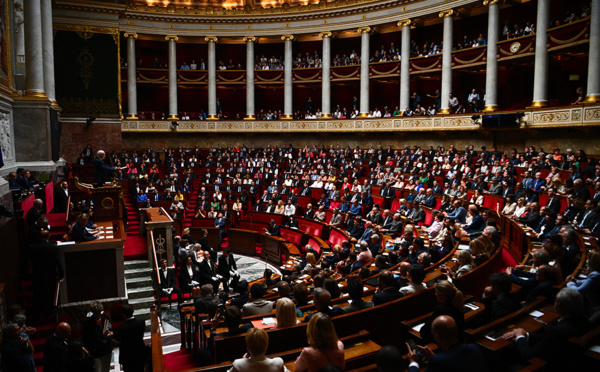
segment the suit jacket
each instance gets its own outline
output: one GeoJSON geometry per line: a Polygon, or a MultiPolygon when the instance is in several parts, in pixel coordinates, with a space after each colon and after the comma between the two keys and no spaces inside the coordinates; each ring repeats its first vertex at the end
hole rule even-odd
{"type": "Polygon", "coordinates": [[[51,334],[47,339],[44,345],[44,358],[43,363],[44,367],[44,371],[55,372],[62,372],[67,371],[67,357],[69,348],[68,344],[64,341],[60,339],[54,334],[51,334]]]}
{"type": "Polygon", "coordinates": [[[27,226],[29,227],[36,223],[37,221],[42,215],[41,211],[36,209],[35,207],[31,207],[27,213],[26,218],[27,226]]]}
{"type": "Polygon", "coordinates": [[[375,306],[395,300],[404,296],[397,288],[393,287],[389,287],[385,289],[382,292],[374,294],[372,298],[373,303],[375,306]]]}
{"type": "Polygon", "coordinates": [[[411,218],[414,223],[424,222],[425,220],[425,213],[423,209],[421,208],[416,208],[412,210],[412,212],[406,217],[411,218]]]}
{"type": "Polygon", "coordinates": [[[461,207],[457,209],[453,212],[448,215],[449,218],[454,218],[456,222],[463,223],[465,222],[467,211],[462,205],[461,207]]]}
{"type": "Polygon", "coordinates": [[[434,208],[436,204],[436,200],[435,196],[431,195],[431,196],[426,197],[423,203],[426,206],[432,208],[434,208]]]}
{"type": "MultiPolygon", "coordinates": [[[[460,343],[454,345],[447,349],[439,352],[431,357],[428,362],[427,372],[436,372],[440,371],[447,372],[484,372],[488,370],[482,351],[476,344],[464,344],[460,343]]],[[[409,368],[409,372],[419,371],[413,367],[409,368]]]]}
{"type": "Polygon", "coordinates": [[[68,197],[64,190],[60,187],[54,194],[54,212],[58,213],[62,213],[66,212],[67,208],[68,201],[68,197]]]}
{"type": "Polygon", "coordinates": [[[85,226],[80,226],[78,222],[74,222],[71,228],[71,237],[73,241],[78,242],[82,242],[94,240],[96,239],[91,233],[86,230],[85,226]]]}
{"type": "Polygon", "coordinates": [[[540,215],[539,211],[530,211],[525,217],[521,218],[518,219],[518,221],[523,223],[532,228],[533,229],[535,229],[540,219],[540,215]]]}
{"type": "Polygon", "coordinates": [[[179,281],[182,288],[190,288],[192,280],[196,281],[196,282],[200,283],[200,279],[199,276],[200,274],[198,266],[192,264],[191,269],[192,267],[192,273],[191,277],[185,265],[180,268],[180,277],[179,281]]]}
{"type": "Polygon", "coordinates": [[[396,196],[395,191],[391,188],[385,187],[380,190],[380,195],[386,197],[392,197],[392,198],[396,196]]]}
{"type": "Polygon", "coordinates": [[[232,254],[230,253],[228,258],[227,258],[223,255],[219,256],[218,261],[218,273],[225,278],[229,278],[231,276],[230,271],[235,270],[237,270],[237,266],[234,258],[232,254]]]}
{"type": "Polygon", "coordinates": [[[558,197],[557,198],[556,196],[549,199],[548,200],[546,206],[553,212],[557,214],[559,213],[561,208],[561,204],[558,197]]]}
{"type": "Polygon", "coordinates": [[[245,304],[249,301],[249,293],[247,292],[245,292],[236,297],[234,297],[231,301],[231,305],[235,305],[236,306],[241,310],[245,304]]]}
{"type": "Polygon", "coordinates": [[[162,267],[161,269],[160,267],[157,273],[158,281],[157,286],[161,289],[175,288],[176,286],[176,276],[175,269],[167,267],[167,275],[165,279],[164,274],[162,267]]]}
{"type": "Polygon", "coordinates": [[[132,318],[128,319],[120,326],[115,331],[115,338],[120,341],[119,363],[125,365],[133,365],[144,366],[146,355],[146,348],[143,340],[145,328],[145,321],[142,319],[132,318]]]}
{"type": "MultiPolygon", "coordinates": [[[[575,361],[573,355],[575,351],[568,341],[569,338],[580,336],[587,332],[591,326],[586,317],[578,316],[571,316],[560,319],[555,325],[544,328],[543,334],[533,333],[529,335],[529,342],[526,337],[519,338],[516,342],[517,348],[523,359],[527,360],[533,357],[539,357],[547,361],[554,367],[565,367],[575,361]]],[[[563,370],[561,368],[556,370],[563,370]]]]}
{"type": "Polygon", "coordinates": [[[194,301],[195,309],[195,313],[198,314],[208,314],[209,310],[208,306],[210,302],[214,300],[214,296],[201,296],[203,297],[199,297],[194,301]]]}
{"type": "Polygon", "coordinates": [[[273,226],[269,226],[268,229],[267,229],[270,235],[275,236],[281,237],[280,228],[278,225],[274,224],[273,226]]]}
{"type": "Polygon", "coordinates": [[[520,309],[521,305],[518,299],[513,294],[510,293],[506,294],[501,294],[496,298],[492,297],[482,298],[486,310],[490,309],[489,310],[490,316],[490,321],[494,321],[520,309]]]}
{"type": "Polygon", "coordinates": [[[205,260],[200,263],[199,268],[199,274],[200,282],[201,284],[212,283],[212,279],[217,273],[216,268],[214,264],[211,260],[205,260]]]}
{"type": "Polygon", "coordinates": [[[94,158],[92,162],[94,166],[94,179],[97,185],[104,185],[107,179],[107,172],[111,171],[109,172],[115,171],[115,168],[110,167],[105,164],[103,160],[98,157],[94,158]]]}
{"type": "Polygon", "coordinates": [[[482,217],[481,214],[477,214],[472,220],[471,224],[467,226],[464,227],[464,230],[471,233],[473,232],[482,231],[485,226],[485,222],[482,217]]]}

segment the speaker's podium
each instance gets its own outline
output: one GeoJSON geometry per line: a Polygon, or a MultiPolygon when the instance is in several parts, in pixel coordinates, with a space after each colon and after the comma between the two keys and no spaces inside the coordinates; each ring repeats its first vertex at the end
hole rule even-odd
{"type": "MultiPolygon", "coordinates": [[[[77,243],[71,241],[60,243],[60,254],[64,265],[65,279],[61,284],[59,290],[60,306],[74,305],[79,306],[94,300],[117,302],[122,302],[126,300],[126,294],[124,268],[124,242],[126,238],[126,234],[122,217],[123,200],[121,188],[115,185],[99,188],[85,187],[89,192],[89,196],[94,206],[93,222],[97,225],[101,236],[93,241],[77,243]]],[[[81,190],[81,184],[77,185],[81,190]]]]}

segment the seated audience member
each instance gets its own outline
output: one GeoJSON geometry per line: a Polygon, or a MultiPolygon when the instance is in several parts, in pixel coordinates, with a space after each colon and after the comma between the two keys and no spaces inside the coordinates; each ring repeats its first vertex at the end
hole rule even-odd
{"type": "MultiPolygon", "coordinates": [[[[427,362],[427,371],[434,372],[448,372],[452,371],[471,372],[484,372],[488,370],[483,354],[479,347],[474,344],[464,344],[459,341],[460,337],[460,327],[452,316],[442,315],[435,318],[431,328],[432,338],[438,347],[438,351],[434,354],[429,347],[419,347],[423,360],[427,362]]],[[[407,343],[409,350],[409,362],[410,360],[409,372],[418,372],[419,368],[417,350],[413,350],[407,343]]]]}
{"type": "Polygon", "coordinates": [[[543,333],[529,333],[520,327],[514,329],[503,336],[504,340],[515,340],[517,349],[524,363],[534,357],[538,357],[546,361],[552,366],[552,370],[566,370],[582,366],[573,346],[569,342],[569,338],[580,336],[589,331],[591,326],[585,315],[583,296],[573,288],[562,288],[556,297],[554,307],[560,316],[559,321],[553,325],[547,326],[543,333]]]}
{"type": "Polygon", "coordinates": [[[579,280],[572,276],[567,276],[567,287],[574,289],[583,295],[588,305],[591,314],[597,314],[600,310],[600,251],[596,251],[589,252],[588,265],[589,273],[585,279],[579,280]]]}
{"type": "Polygon", "coordinates": [[[36,370],[35,363],[33,355],[34,347],[28,335],[21,332],[21,328],[17,324],[11,323],[2,328],[2,334],[3,338],[1,348],[2,367],[7,371],[35,372],[36,370]]]}
{"type": "Polygon", "coordinates": [[[100,234],[93,234],[88,231],[86,227],[89,219],[88,214],[83,213],[76,216],[76,221],[71,227],[71,239],[76,242],[84,242],[94,240],[98,238],[100,234]]]}
{"type": "Polygon", "coordinates": [[[230,306],[225,309],[222,315],[219,311],[216,311],[211,323],[211,339],[214,339],[214,336],[218,335],[221,336],[229,336],[241,334],[246,333],[249,329],[253,328],[252,323],[248,322],[243,324],[242,312],[235,306],[230,306]],[[225,320],[224,321],[227,331],[223,332],[217,334],[217,329],[220,327],[219,324],[221,320],[225,320]]]}
{"type": "Polygon", "coordinates": [[[160,261],[160,267],[157,273],[156,272],[157,288],[160,291],[159,296],[166,296],[170,299],[172,294],[175,293],[179,304],[182,302],[182,293],[181,289],[177,287],[176,282],[176,273],[173,267],[169,268],[166,258],[160,261]]]}
{"type": "Polygon", "coordinates": [[[407,278],[410,283],[406,286],[400,288],[400,291],[404,296],[426,290],[427,286],[421,282],[425,279],[425,272],[422,266],[418,265],[413,265],[409,268],[407,278]]]}
{"type": "Polygon", "coordinates": [[[300,323],[296,316],[296,307],[293,301],[290,298],[284,297],[277,300],[276,307],[276,312],[277,328],[288,327],[300,323]]]}
{"type": "Polygon", "coordinates": [[[460,333],[464,330],[464,315],[462,310],[463,306],[463,293],[455,287],[450,281],[439,281],[435,287],[436,298],[438,303],[430,317],[425,322],[420,331],[421,338],[426,342],[430,342],[434,340],[432,330],[432,323],[438,316],[445,315],[449,316],[454,319],[460,333]]]}
{"type": "Polygon", "coordinates": [[[475,263],[473,261],[471,254],[468,250],[461,250],[457,255],[458,262],[457,263],[457,268],[455,272],[448,271],[447,269],[442,268],[442,272],[456,278],[460,277],[470,271],[475,267],[475,263]]]}
{"type": "Polygon", "coordinates": [[[376,292],[373,296],[372,300],[375,306],[395,300],[400,298],[404,296],[394,285],[394,277],[392,273],[388,270],[382,270],[378,276],[379,280],[378,290],[376,292]]]}
{"type": "Polygon", "coordinates": [[[306,317],[305,321],[309,322],[312,317],[319,312],[326,314],[330,317],[334,317],[340,315],[344,313],[342,309],[338,306],[331,307],[331,295],[329,291],[325,289],[321,288],[316,288],[314,294],[314,302],[315,308],[317,312],[311,314],[306,317]]]}
{"type": "Polygon", "coordinates": [[[241,309],[249,300],[249,284],[246,279],[241,279],[238,283],[236,290],[239,292],[239,295],[231,299],[231,305],[237,306],[237,307],[241,309]]]}
{"type": "Polygon", "coordinates": [[[362,282],[357,275],[351,275],[347,280],[347,290],[351,300],[352,300],[351,304],[344,308],[343,309],[344,313],[349,313],[369,308],[374,306],[373,301],[364,301],[362,297],[364,292],[364,286],[362,282]]]}
{"type": "Polygon", "coordinates": [[[193,260],[191,256],[186,256],[184,261],[185,265],[181,267],[180,272],[179,281],[182,291],[187,293],[192,292],[192,290],[200,285],[200,272],[198,266],[193,264],[193,260]]]}
{"type": "Polygon", "coordinates": [[[248,353],[244,354],[243,358],[237,359],[233,362],[233,367],[228,371],[240,372],[251,371],[278,372],[282,372],[287,370],[284,365],[284,361],[280,357],[271,358],[267,358],[265,354],[267,350],[269,342],[269,337],[266,331],[258,328],[250,328],[247,332],[245,337],[248,353]]]}
{"type": "Polygon", "coordinates": [[[263,299],[265,292],[263,285],[256,283],[251,286],[250,291],[250,297],[249,302],[244,305],[242,309],[244,316],[263,314],[272,312],[273,308],[273,303],[269,301],[263,299]]]}
{"type": "Polygon", "coordinates": [[[375,357],[375,361],[377,368],[377,372],[402,372],[406,371],[405,365],[406,363],[403,358],[403,354],[400,352],[398,348],[392,345],[386,345],[381,348],[377,353],[375,357]]]}
{"type": "Polygon", "coordinates": [[[201,285],[201,292],[199,296],[194,300],[195,310],[195,314],[209,314],[209,304],[215,299],[212,294],[214,294],[212,285],[208,284],[201,285]]]}
{"type": "Polygon", "coordinates": [[[507,273],[493,273],[490,277],[490,286],[486,287],[482,298],[487,314],[488,312],[490,321],[494,321],[520,309],[521,305],[519,301],[515,295],[511,293],[512,283],[507,273]]]}
{"type": "Polygon", "coordinates": [[[332,364],[344,371],[345,365],[344,345],[338,338],[334,327],[328,315],[318,311],[310,320],[307,327],[307,339],[310,346],[303,349],[301,353],[295,362],[295,371],[300,372],[317,372],[323,367],[332,364]]]}

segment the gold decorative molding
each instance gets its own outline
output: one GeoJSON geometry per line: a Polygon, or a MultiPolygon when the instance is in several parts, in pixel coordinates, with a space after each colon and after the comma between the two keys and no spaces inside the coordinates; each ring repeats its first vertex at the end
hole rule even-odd
{"type": "Polygon", "coordinates": [[[48,98],[45,92],[44,91],[36,90],[27,90],[24,96],[24,99],[41,100],[48,100],[48,98]]]}
{"type": "Polygon", "coordinates": [[[119,28],[107,27],[80,25],[54,23],[53,27],[55,31],[70,31],[77,32],[83,34],[92,34],[97,33],[104,34],[119,35],[120,33],[119,28]]]}
{"type": "Polygon", "coordinates": [[[457,15],[456,11],[452,9],[448,9],[440,12],[439,15],[440,18],[449,17],[456,15],[457,15]]]}
{"type": "Polygon", "coordinates": [[[549,105],[548,101],[533,101],[532,104],[527,108],[541,108],[545,107],[549,105]]]}
{"type": "Polygon", "coordinates": [[[410,27],[414,24],[412,20],[408,19],[404,19],[397,22],[397,26],[400,27],[410,27]]]}
{"type": "Polygon", "coordinates": [[[596,103],[600,102],[600,95],[595,95],[591,94],[593,95],[587,95],[585,98],[584,103],[596,103]]]}
{"type": "Polygon", "coordinates": [[[320,32],[319,35],[322,39],[329,38],[333,38],[333,33],[329,31],[324,31],[326,32],[320,32]]]}
{"type": "Polygon", "coordinates": [[[281,40],[286,41],[293,41],[294,39],[294,35],[288,34],[281,36],[281,40]]]}
{"type": "Polygon", "coordinates": [[[242,39],[245,43],[252,42],[256,42],[256,37],[252,36],[246,36],[242,39]]]}
{"type": "Polygon", "coordinates": [[[172,41],[177,42],[179,40],[178,36],[174,35],[167,35],[166,37],[165,35],[165,40],[170,41],[172,41]]]}
{"type": "Polygon", "coordinates": [[[136,39],[138,38],[138,34],[134,32],[126,32],[122,35],[126,38],[131,38],[136,39]]]}
{"type": "Polygon", "coordinates": [[[484,0],[483,3],[484,6],[488,6],[503,3],[504,1],[502,0],[484,0]]]}
{"type": "Polygon", "coordinates": [[[361,34],[366,33],[370,33],[374,30],[371,27],[367,26],[363,27],[359,27],[357,30],[357,33],[361,34]]]}
{"type": "Polygon", "coordinates": [[[217,43],[218,41],[218,37],[216,36],[206,36],[205,39],[205,41],[211,43],[211,42],[213,43],[217,43]]]}
{"type": "Polygon", "coordinates": [[[177,115],[169,115],[168,118],[168,120],[177,120],[179,119],[177,115]]]}

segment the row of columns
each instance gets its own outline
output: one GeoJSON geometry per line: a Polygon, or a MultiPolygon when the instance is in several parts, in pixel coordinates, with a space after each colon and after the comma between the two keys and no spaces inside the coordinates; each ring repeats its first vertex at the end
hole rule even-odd
{"type": "Polygon", "coordinates": [[[24,0],[24,18],[26,69],[26,89],[25,98],[47,100],[51,102],[53,107],[57,107],[55,95],[54,61],[53,40],[52,0],[24,0]]]}
{"type": "MultiPolygon", "coordinates": [[[[548,104],[548,69],[547,30],[550,25],[550,0],[538,0],[537,23],[535,54],[534,90],[532,108],[543,107],[548,104]]],[[[486,74],[486,104],[484,111],[497,111],[498,85],[497,43],[500,35],[499,10],[499,0],[484,0],[484,5],[489,6],[488,19],[486,74]]],[[[589,67],[586,103],[600,102],[600,71],[597,67],[600,63],[600,0],[592,0],[589,51],[589,67]]],[[[442,59],[441,100],[440,114],[449,114],[448,96],[452,91],[452,64],[453,22],[458,13],[451,8],[438,13],[443,20],[443,46],[442,59]]],[[[400,109],[409,107],[410,93],[410,36],[412,21],[408,19],[397,22],[401,28],[400,109]]],[[[361,36],[360,95],[359,117],[366,117],[369,112],[369,77],[370,35],[373,31],[371,27],[360,27],[357,31],[361,36]]],[[[331,118],[331,82],[330,77],[332,32],[323,32],[319,34],[323,41],[322,64],[322,117],[331,118]]],[[[292,49],[293,35],[284,35],[280,38],[284,41],[284,120],[293,118],[292,49]]],[[[246,44],[246,119],[255,119],[254,46],[256,38],[251,35],[243,38],[246,44]]],[[[204,39],[208,42],[208,94],[209,98],[208,119],[217,119],[216,90],[216,49],[217,37],[209,36],[204,39]]],[[[129,118],[137,118],[137,105],[135,61],[135,33],[125,33],[128,43],[128,101],[129,118]]],[[[169,81],[169,119],[177,119],[177,109],[176,48],[177,36],[166,36],[169,43],[168,55],[169,81]]],[[[36,1],[27,0],[27,4],[36,1]]],[[[52,0],[43,0],[43,4],[52,0]]],[[[31,89],[38,89],[32,85],[31,89]]]]}

